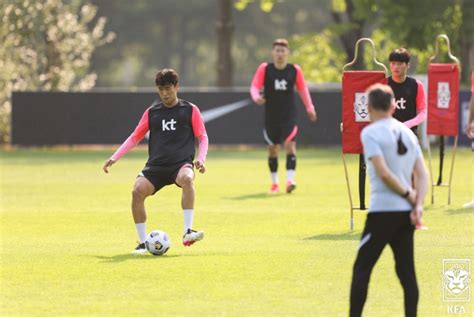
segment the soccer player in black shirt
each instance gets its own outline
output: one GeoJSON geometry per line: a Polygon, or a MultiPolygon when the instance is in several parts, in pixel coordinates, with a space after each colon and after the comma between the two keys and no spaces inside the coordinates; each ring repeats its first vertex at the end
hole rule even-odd
{"type": "Polygon", "coordinates": [[[407,76],[407,72],[410,66],[410,53],[404,48],[398,48],[390,53],[389,58],[391,74],[393,75],[388,78],[388,84],[392,89],[395,95],[396,110],[393,115],[394,118],[402,122],[416,134],[417,134],[417,126],[426,120],[427,116],[427,106],[424,89],[421,82],[411,77],[407,76]]]}
{"type": "Polygon", "coordinates": [[[132,254],[141,254],[146,252],[145,246],[146,232],[146,215],[144,202],[147,197],[153,195],[162,188],[173,183],[182,188],[182,205],[184,217],[184,228],[183,245],[189,246],[203,238],[205,232],[192,230],[194,211],[194,165],[200,173],[204,173],[206,169],[204,164],[208,147],[208,139],[205,127],[198,107],[191,103],[177,98],[177,94],[179,87],[177,73],[171,69],[162,69],[156,76],[155,82],[161,102],[154,104],[145,111],[135,130],[104,165],[103,170],[108,174],[108,168],[142,140],[148,131],[150,133],[148,143],[149,158],[144,168],[137,177],[132,192],[132,212],[139,240],[139,244],[132,254]],[[194,161],[196,138],[199,142],[199,151],[198,158],[194,161]]]}
{"type": "Polygon", "coordinates": [[[265,142],[267,143],[269,155],[268,162],[271,174],[272,182],[270,193],[279,193],[279,183],[277,174],[279,145],[283,142],[287,155],[286,163],[287,175],[286,193],[291,193],[296,187],[296,183],[294,179],[296,164],[296,137],[298,129],[296,119],[297,109],[295,105],[294,90],[295,85],[305,106],[309,120],[313,122],[316,121],[317,117],[308,89],[305,83],[303,74],[299,65],[288,63],[289,49],[288,43],[286,39],[276,39],[273,43],[272,53],[273,63],[262,63],[258,68],[252,81],[250,91],[252,98],[257,105],[265,105],[265,126],[263,131],[265,142]],[[263,95],[260,93],[263,87],[263,95]]]}

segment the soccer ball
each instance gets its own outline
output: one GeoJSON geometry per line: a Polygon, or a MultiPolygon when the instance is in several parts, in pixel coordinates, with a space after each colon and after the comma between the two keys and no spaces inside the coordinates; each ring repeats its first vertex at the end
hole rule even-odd
{"type": "Polygon", "coordinates": [[[158,230],[154,230],[147,235],[145,242],[146,249],[152,254],[155,255],[162,255],[166,253],[169,249],[171,245],[171,241],[169,237],[165,232],[158,230]]]}

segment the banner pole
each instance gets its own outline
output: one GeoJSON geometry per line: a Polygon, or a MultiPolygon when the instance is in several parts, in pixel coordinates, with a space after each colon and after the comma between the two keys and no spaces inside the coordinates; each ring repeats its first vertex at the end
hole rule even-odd
{"type": "Polygon", "coordinates": [[[429,164],[430,174],[430,179],[431,197],[431,204],[434,204],[434,183],[432,165],[432,160],[431,151],[430,146],[431,148],[429,137],[428,135],[428,149],[427,147],[428,152],[428,156],[429,160],[428,159],[429,164]]]}
{"type": "Polygon", "coordinates": [[[439,174],[438,180],[437,182],[437,186],[441,186],[442,184],[443,163],[444,161],[444,137],[442,134],[440,137],[439,153],[440,157],[439,174]]]}
{"type": "MultiPolygon", "coordinates": [[[[360,210],[366,210],[365,201],[365,194],[366,172],[366,167],[364,158],[363,154],[360,154],[359,159],[359,190],[360,210]]],[[[375,44],[372,39],[368,38],[361,38],[355,43],[355,48],[354,57],[352,61],[344,65],[342,71],[344,72],[347,67],[354,65],[357,60],[358,56],[359,48],[359,44],[364,41],[367,41],[371,45],[372,51],[372,58],[374,63],[384,69],[385,73],[387,77],[388,70],[385,65],[377,60],[375,54],[375,44]]],[[[351,204],[351,231],[353,228],[353,209],[352,200],[349,187],[348,186],[351,204]]],[[[346,179],[347,177],[347,169],[346,171],[346,179]]]]}
{"type": "MultiPolygon", "coordinates": [[[[430,144],[428,141],[428,149],[430,169],[431,187],[431,203],[434,204],[434,187],[437,186],[444,187],[448,187],[448,206],[451,202],[451,196],[452,178],[454,167],[455,157],[457,146],[458,140],[458,136],[455,136],[450,172],[448,184],[442,184],[442,177],[445,147],[444,136],[440,134],[440,156],[439,177],[436,185],[433,181],[433,174],[431,162],[432,158],[431,157],[430,144]]],[[[433,63],[435,60],[439,52],[439,44],[440,40],[445,40],[447,45],[447,54],[450,59],[456,63],[459,70],[459,77],[460,75],[460,63],[459,59],[452,54],[451,49],[449,37],[445,34],[441,34],[436,37],[435,46],[435,54],[429,58],[429,63],[433,63]]]]}
{"type": "Polygon", "coordinates": [[[453,149],[453,153],[451,165],[451,169],[449,178],[448,189],[448,205],[452,204],[451,203],[451,195],[452,181],[454,166],[456,152],[458,140],[458,136],[455,136],[454,144],[453,149]]]}
{"type": "Polygon", "coordinates": [[[345,158],[345,154],[343,153],[342,155],[346,182],[348,191],[350,206],[350,230],[353,230],[354,228],[354,217],[353,210],[354,210],[353,206],[351,193],[349,180],[346,162],[345,158]]]}

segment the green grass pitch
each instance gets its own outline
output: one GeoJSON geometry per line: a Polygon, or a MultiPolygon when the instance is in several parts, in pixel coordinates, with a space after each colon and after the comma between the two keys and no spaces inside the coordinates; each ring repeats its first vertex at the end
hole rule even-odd
{"type": "MultiPolygon", "coordinates": [[[[183,221],[180,205],[180,189],[170,185],[147,201],[148,231],[159,229],[166,231],[172,239],[172,247],[164,257],[145,256],[135,257],[129,254],[136,245],[136,236],[130,209],[130,194],[134,179],[146,160],[146,151],[135,149],[110,169],[110,174],[102,173],[102,164],[113,151],[3,150],[0,156],[0,229],[1,235],[0,264],[0,316],[55,316],[59,315],[116,316],[162,316],[185,315],[210,316],[347,316],[352,266],[366,212],[356,211],[354,232],[349,231],[349,204],[340,149],[302,149],[298,152],[297,183],[295,194],[266,195],[269,184],[265,148],[250,151],[210,150],[206,174],[196,176],[196,203],[195,228],[206,231],[205,239],[187,249],[181,243],[183,221]]],[[[447,188],[437,188],[435,205],[431,206],[428,195],[425,222],[430,230],[416,232],[416,264],[420,293],[419,316],[448,316],[448,303],[443,301],[442,282],[442,259],[473,258],[473,210],[461,207],[472,198],[472,151],[460,148],[456,157],[451,205],[447,206],[447,188]]],[[[364,316],[403,316],[403,294],[395,273],[392,251],[387,246],[373,272],[364,316]]],[[[356,202],[357,157],[353,155],[348,157],[353,195],[356,202]]],[[[284,184],[284,156],[280,155],[280,182],[284,184]]],[[[472,302],[462,303],[467,315],[472,314],[472,302]]],[[[450,154],[445,165],[450,167],[450,154]]]]}

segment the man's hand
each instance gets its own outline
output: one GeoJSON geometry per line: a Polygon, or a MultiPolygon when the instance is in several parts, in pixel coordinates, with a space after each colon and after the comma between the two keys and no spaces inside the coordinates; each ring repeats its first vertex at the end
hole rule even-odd
{"type": "Polygon", "coordinates": [[[465,132],[468,137],[468,138],[473,139],[474,139],[474,121],[473,121],[469,123],[468,123],[466,127],[465,132]]]}
{"type": "Polygon", "coordinates": [[[417,194],[416,190],[415,190],[411,188],[407,189],[409,190],[409,194],[407,198],[407,199],[412,206],[415,206],[416,202],[416,198],[417,194]]]}
{"type": "Polygon", "coordinates": [[[199,160],[196,160],[194,164],[196,168],[201,174],[204,173],[205,173],[206,169],[204,163],[199,160]]]}
{"type": "Polygon", "coordinates": [[[418,226],[422,225],[422,221],[423,207],[422,205],[415,205],[410,214],[410,220],[412,225],[418,226]]]}
{"type": "Polygon", "coordinates": [[[313,111],[307,113],[308,117],[311,122],[316,122],[317,118],[317,114],[316,111],[313,110],[313,111]]]}
{"type": "Polygon", "coordinates": [[[261,96],[259,96],[255,101],[256,104],[259,105],[264,105],[266,103],[266,99],[261,96]]]}
{"type": "Polygon", "coordinates": [[[109,159],[104,163],[103,168],[104,172],[107,173],[108,173],[108,168],[112,166],[116,161],[112,159],[109,159]]]}

